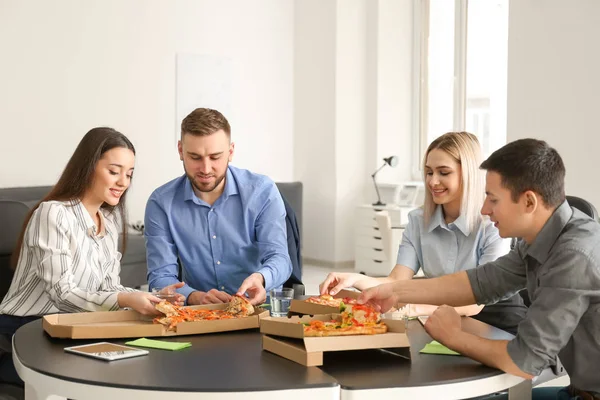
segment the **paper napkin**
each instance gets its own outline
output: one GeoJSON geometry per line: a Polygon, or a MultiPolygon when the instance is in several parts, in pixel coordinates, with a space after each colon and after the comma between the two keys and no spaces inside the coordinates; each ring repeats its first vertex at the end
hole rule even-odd
{"type": "Polygon", "coordinates": [[[426,346],[422,349],[421,349],[420,353],[431,354],[454,355],[460,355],[460,353],[458,353],[450,349],[435,340],[431,342],[425,345],[426,346]]]}
{"type": "Polygon", "coordinates": [[[191,342],[169,342],[165,341],[155,340],[145,338],[141,338],[133,341],[126,342],[126,345],[159,349],[175,351],[176,350],[180,350],[191,346],[191,342]]]}

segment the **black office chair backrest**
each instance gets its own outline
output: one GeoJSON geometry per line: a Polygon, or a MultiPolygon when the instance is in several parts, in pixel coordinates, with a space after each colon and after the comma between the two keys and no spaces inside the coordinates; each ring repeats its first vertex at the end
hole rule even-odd
{"type": "Polygon", "coordinates": [[[569,205],[577,209],[586,214],[595,220],[598,220],[598,213],[594,205],[587,201],[579,197],[573,196],[566,196],[567,201],[569,205]]]}
{"type": "Polygon", "coordinates": [[[31,205],[26,202],[0,199],[0,232],[0,300],[2,300],[9,289],[14,272],[11,266],[11,262],[12,254],[25,219],[30,209],[31,205]]]}

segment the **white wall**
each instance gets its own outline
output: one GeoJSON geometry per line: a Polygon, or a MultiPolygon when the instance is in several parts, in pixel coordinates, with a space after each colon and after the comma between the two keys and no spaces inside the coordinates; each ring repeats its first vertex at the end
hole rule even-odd
{"type": "Polygon", "coordinates": [[[600,210],[600,192],[596,177],[598,153],[600,142],[598,123],[600,100],[600,54],[598,50],[600,34],[600,3],[596,0],[579,0],[575,1],[559,0],[514,0],[510,2],[508,61],[508,141],[531,137],[545,140],[559,151],[565,163],[567,171],[566,186],[567,193],[588,199],[600,210]]]}
{"type": "Polygon", "coordinates": [[[335,233],[336,171],[335,162],[335,55],[336,47],[335,40],[337,7],[335,0],[301,0],[295,2],[294,27],[294,171],[295,179],[302,181],[304,185],[303,220],[303,257],[321,260],[333,260],[335,233]]]}
{"type": "Polygon", "coordinates": [[[146,200],[153,189],[183,172],[176,153],[175,56],[179,53],[223,56],[232,59],[232,112],[229,116],[237,149],[234,164],[271,176],[276,181],[301,180],[304,184],[303,256],[335,263],[351,261],[354,257],[354,212],[356,205],[376,200],[370,175],[382,162],[382,158],[394,154],[402,159],[397,169],[385,168],[378,177],[381,182],[399,182],[410,179],[411,164],[412,0],[173,0],[86,1],[0,0],[0,89],[0,187],[53,184],[82,135],[93,126],[112,126],[129,136],[138,150],[135,177],[128,203],[132,221],[142,219],[146,200]]]}
{"type": "Polygon", "coordinates": [[[187,0],[166,1],[156,0],[54,0],[0,0],[0,158],[0,187],[47,185],[55,182],[79,140],[90,128],[101,125],[114,127],[127,135],[137,148],[136,174],[129,199],[131,220],[142,219],[146,200],[154,188],[181,174],[183,170],[176,154],[175,87],[175,54],[188,53],[225,56],[232,60],[232,138],[237,144],[234,164],[269,176],[277,181],[293,180],[293,44],[294,0],[187,0]]]}
{"type": "Polygon", "coordinates": [[[378,179],[398,183],[411,177],[411,141],[412,31],[412,2],[389,0],[297,0],[295,11],[295,81],[294,176],[305,184],[304,240],[303,256],[312,260],[326,261],[326,265],[347,266],[354,258],[354,216],[357,205],[376,200],[370,174],[383,163],[382,158],[394,154],[400,156],[401,162],[398,168],[383,170],[378,179]]]}
{"type": "Polygon", "coordinates": [[[364,180],[367,175],[367,145],[370,132],[367,125],[366,106],[368,101],[366,93],[367,83],[366,65],[367,43],[367,20],[366,16],[367,0],[339,0],[337,4],[336,43],[336,58],[335,62],[336,78],[335,103],[335,164],[336,175],[335,184],[336,193],[335,208],[335,245],[332,259],[336,262],[354,260],[354,216],[356,205],[364,202],[365,194],[364,180]]]}

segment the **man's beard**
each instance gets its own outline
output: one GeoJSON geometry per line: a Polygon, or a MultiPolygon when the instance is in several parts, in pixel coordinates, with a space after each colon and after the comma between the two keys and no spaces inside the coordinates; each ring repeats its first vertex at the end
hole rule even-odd
{"type": "Polygon", "coordinates": [[[226,167],[225,172],[223,175],[216,177],[214,184],[207,183],[207,184],[200,184],[195,181],[195,176],[189,174],[184,166],[185,173],[193,187],[199,191],[206,193],[214,191],[221,183],[225,178],[227,169],[226,167]]]}

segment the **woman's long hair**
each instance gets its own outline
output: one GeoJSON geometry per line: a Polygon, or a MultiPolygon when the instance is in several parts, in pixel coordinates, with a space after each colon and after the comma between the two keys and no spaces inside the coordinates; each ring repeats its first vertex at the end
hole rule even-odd
{"type": "MultiPolygon", "coordinates": [[[[443,150],[452,157],[461,166],[462,182],[462,196],[461,201],[460,214],[465,217],[467,227],[472,231],[480,222],[482,218],[480,213],[485,196],[483,172],[479,169],[482,159],[480,144],[476,136],[470,133],[464,132],[449,132],[435,139],[429,146],[424,156],[423,165],[424,181],[426,181],[426,176],[425,165],[429,154],[432,150],[437,149],[443,150]]],[[[425,189],[424,214],[425,225],[428,225],[437,205],[434,203],[431,192],[425,189]]]]}
{"type": "MultiPolygon", "coordinates": [[[[135,155],[135,148],[125,135],[111,128],[102,127],[92,129],[83,137],[67,164],[58,181],[48,195],[32,208],[25,219],[21,232],[18,238],[12,258],[12,265],[15,269],[19,259],[26,229],[32,215],[42,202],[54,200],[58,201],[81,200],[88,189],[92,186],[97,163],[107,151],[116,148],[125,148],[131,150],[135,155]]],[[[101,208],[114,212],[116,207],[120,216],[122,227],[122,252],[125,252],[127,241],[127,233],[126,190],[121,196],[118,205],[112,206],[106,203],[102,204],[101,208]]]]}

